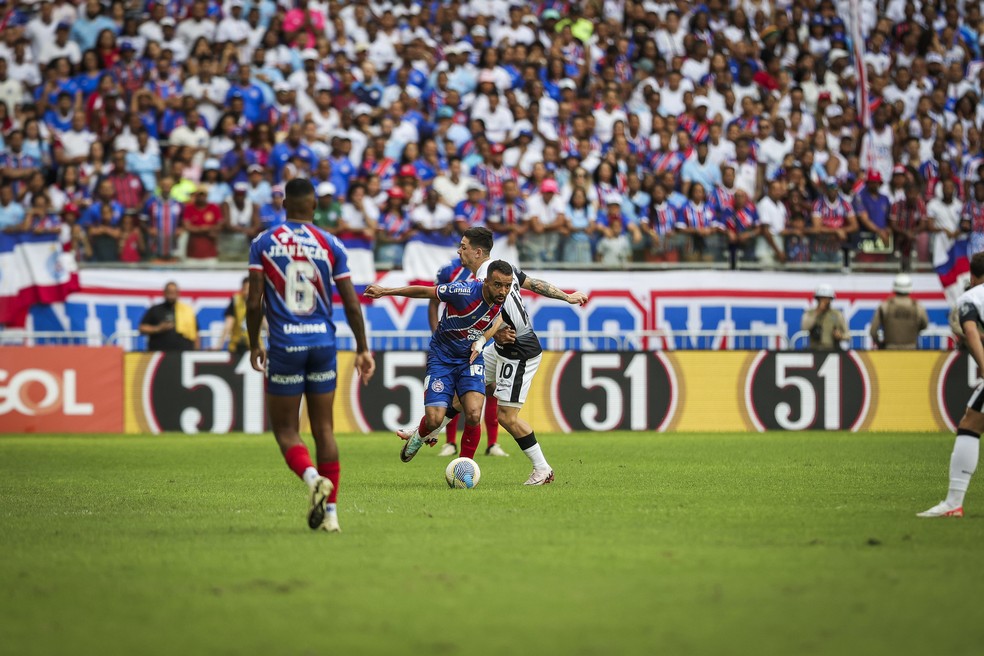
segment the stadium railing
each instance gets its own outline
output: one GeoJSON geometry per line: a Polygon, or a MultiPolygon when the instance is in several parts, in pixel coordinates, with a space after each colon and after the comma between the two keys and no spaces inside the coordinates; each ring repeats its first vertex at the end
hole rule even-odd
{"type": "MultiPolygon", "coordinates": [[[[541,345],[547,351],[661,351],[684,350],[803,350],[809,347],[808,331],[798,331],[790,337],[777,330],[724,330],[669,331],[665,330],[620,332],[604,331],[549,331],[539,333],[541,345]]],[[[83,331],[60,332],[19,329],[0,330],[0,346],[32,346],[55,345],[100,346],[106,345],[119,346],[127,351],[146,351],[146,338],[135,330],[120,331],[109,336],[83,331]]],[[[373,351],[425,351],[432,333],[425,331],[370,331],[368,335],[373,351]]],[[[951,350],[955,344],[952,332],[942,328],[929,328],[919,335],[918,344],[920,350],[951,350]]],[[[856,350],[872,350],[874,345],[867,330],[855,330],[850,332],[850,348],[856,350]]],[[[202,350],[215,349],[222,336],[221,330],[200,331],[202,350]]],[[[339,350],[354,350],[354,339],[344,326],[340,326],[337,342],[339,350]]]]}
{"type": "MultiPolygon", "coordinates": [[[[918,350],[951,350],[955,345],[955,340],[952,332],[945,328],[929,328],[921,332],[917,340],[918,350]]],[[[868,331],[863,330],[850,331],[850,349],[855,350],[874,350],[875,345],[868,331]]],[[[809,342],[809,331],[798,331],[792,335],[789,341],[790,349],[795,350],[804,350],[808,348],[809,342]]]]}

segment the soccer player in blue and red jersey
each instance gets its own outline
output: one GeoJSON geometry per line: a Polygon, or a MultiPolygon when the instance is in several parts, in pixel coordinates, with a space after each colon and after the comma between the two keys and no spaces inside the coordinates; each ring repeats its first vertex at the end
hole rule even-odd
{"type": "Polygon", "coordinates": [[[272,430],[288,466],[311,488],[311,504],[307,518],[310,529],[339,532],[336,504],[340,468],[338,450],[333,431],[333,404],[336,381],[335,327],[332,318],[332,280],[337,288],[357,347],[355,366],[365,384],[373,375],[375,364],[366,342],[362,311],[350,277],[346,250],[335,237],[312,224],[317,199],[312,183],[299,177],[286,184],[286,222],[261,233],[252,243],[249,259],[249,295],[247,301],[247,321],[253,369],[265,372],[268,409],[272,430]],[[317,467],[299,435],[299,412],[302,393],[306,397],[312,432],[316,445],[317,467]],[[269,353],[265,350],[259,334],[264,308],[269,329],[269,353]]]}
{"type": "MultiPolygon", "coordinates": [[[[487,439],[486,455],[508,457],[508,455],[497,442],[499,425],[497,419],[498,405],[496,397],[487,395],[485,403],[484,417],[487,439]]],[[[436,277],[435,286],[458,281],[464,281],[473,277],[471,271],[463,265],[460,258],[455,258],[439,269],[436,277]]],[[[440,456],[453,456],[457,454],[457,415],[446,426],[446,443],[438,454],[440,456]]],[[[439,312],[441,303],[436,297],[429,302],[428,315],[431,331],[436,331],[439,321],[439,312]]]]}
{"type": "Polygon", "coordinates": [[[445,310],[429,345],[425,383],[425,413],[418,430],[404,445],[400,458],[408,463],[424,443],[422,437],[440,428],[455,396],[459,397],[465,416],[465,427],[462,433],[460,456],[473,458],[479,444],[481,433],[480,425],[486,385],[482,350],[488,338],[495,334],[502,322],[500,310],[512,286],[513,270],[508,263],[498,260],[490,264],[487,279],[455,282],[434,287],[420,286],[389,288],[371,285],[365,290],[365,297],[375,299],[384,296],[400,296],[410,298],[435,299],[446,303],[445,310]]]}

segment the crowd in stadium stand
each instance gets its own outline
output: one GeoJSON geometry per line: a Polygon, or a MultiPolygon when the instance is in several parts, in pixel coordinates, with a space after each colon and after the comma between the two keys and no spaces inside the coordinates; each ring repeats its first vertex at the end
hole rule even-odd
{"type": "Polygon", "coordinates": [[[527,264],[710,261],[795,262],[926,261],[961,233],[971,233],[972,251],[984,248],[981,26],[979,3],[960,1],[860,0],[863,62],[855,61],[847,0],[574,1],[440,0],[289,2],[269,0],[82,0],[0,0],[0,230],[57,233],[84,261],[243,260],[251,236],[284,220],[282,184],[298,175],[312,179],[320,199],[315,221],[354,248],[368,249],[379,267],[401,266],[407,242],[419,237],[454,248],[460,230],[487,224],[508,250],[527,264]],[[864,65],[870,90],[870,129],[859,119],[858,72],[864,65]]]}

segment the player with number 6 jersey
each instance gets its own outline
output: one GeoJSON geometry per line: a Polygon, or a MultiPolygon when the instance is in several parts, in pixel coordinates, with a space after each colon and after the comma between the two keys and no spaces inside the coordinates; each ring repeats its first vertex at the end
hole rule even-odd
{"type": "Polygon", "coordinates": [[[361,307],[350,278],[346,249],[335,237],[312,224],[316,201],[314,187],[305,179],[295,179],[286,184],[286,222],[261,233],[252,243],[249,258],[250,283],[247,304],[247,324],[253,369],[265,372],[268,409],[272,430],[288,465],[311,489],[308,524],[311,529],[339,532],[336,504],[340,469],[337,443],[333,431],[333,403],[337,377],[332,282],[336,285],[357,346],[355,365],[364,383],[371,378],[375,366],[366,341],[361,307]],[[302,394],[306,397],[311,427],[316,446],[317,468],[299,435],[299,413],[302,394]],[[269,354],[259,335],[264,309],[269,329],[269,354]]]}

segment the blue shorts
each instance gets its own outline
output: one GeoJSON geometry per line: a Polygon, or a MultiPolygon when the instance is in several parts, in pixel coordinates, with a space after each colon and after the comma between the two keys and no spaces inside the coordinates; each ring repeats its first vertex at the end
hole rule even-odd
{"type": "Polygon", "coordinates": [[[272,349],[268,352],[266,378],[266,390],[268,394],[280,396],[298,396],[304,393],[319,394],[333,392],[336,387],[336,350],[332,348],[314,348],[290,352],[280,349],[272,349]]]}
{"type": "Polygon", "coordinates": [[[425,407],[451,407],[454,396],[462,397],[465,393],[473,391],[485,394],[486,387],[484,365],[484,360],[481,355],[471,364],[468,360],[449,362],[431,351],[428,355],[426,372],[424,402],[425,407]]]}

